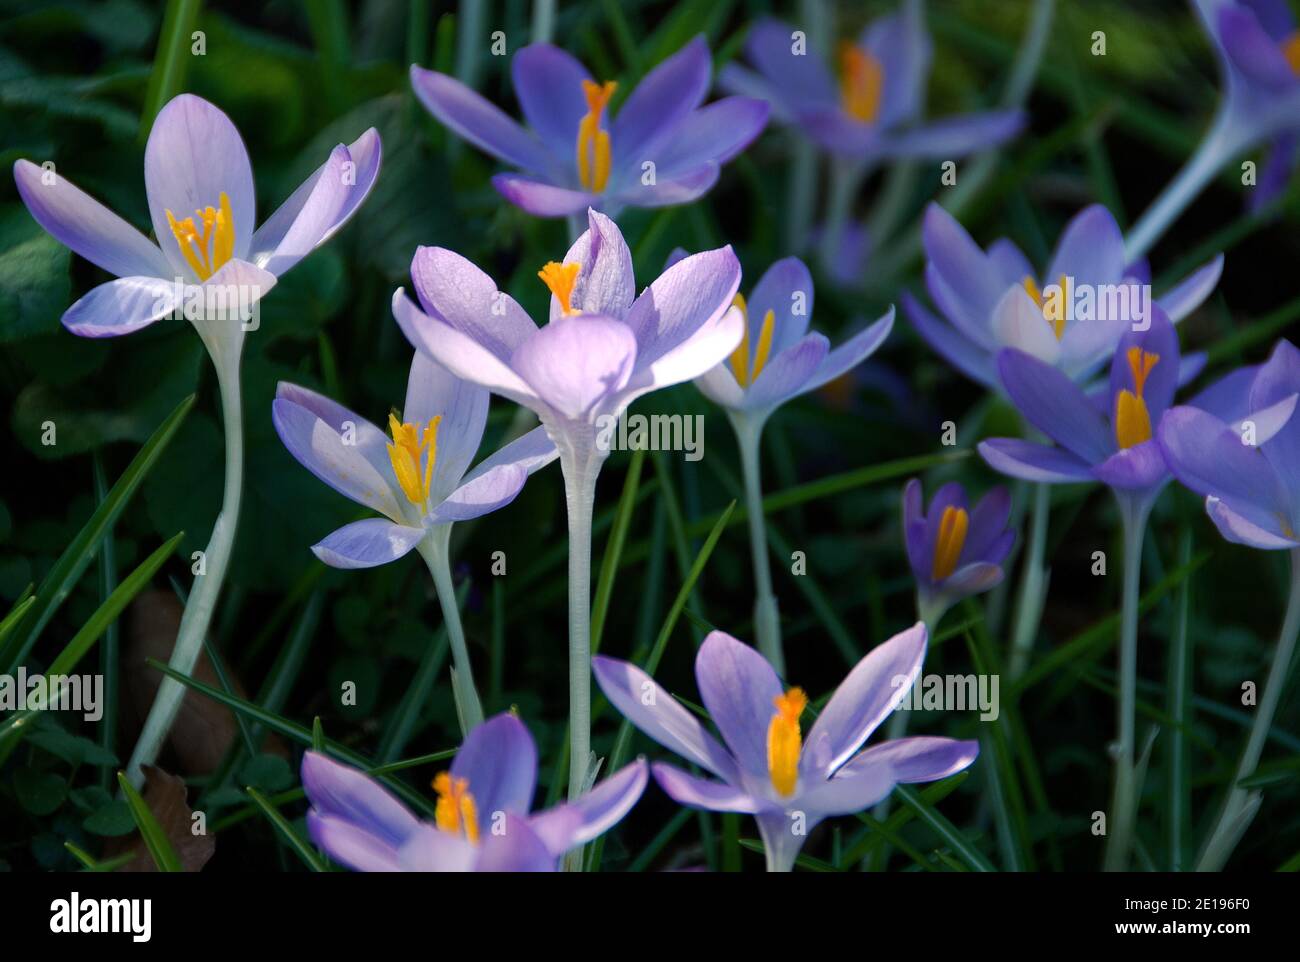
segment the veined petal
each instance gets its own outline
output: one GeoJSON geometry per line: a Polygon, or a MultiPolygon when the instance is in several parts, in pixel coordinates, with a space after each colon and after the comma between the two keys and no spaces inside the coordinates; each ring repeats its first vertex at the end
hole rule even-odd
{"type": "Polygon", "coordinates": [[[570,216],[599,203],[599,196],[585,191],[562,187],[530,177],[512,174],[496,174],[491,179],[492,185],[505,199],[533,216],[553,218],[570,216]]]}
{"type": "Polygon", "coordinates": [[[758,651],[723,632],[714,630],[706,637],[697,654],[695,664],[696,681],[705,706],[735,758],[746,771],[765,778],[768,770],[768,727],[776,711],[775,700],[783,694],[784,688],[774,669],[758,651]]]}
{"type": "Polygon", "coordinates": [[[767,312],[772,310],[773,316],[771,356],[800,341],[807,332],[814,307],[814,287],[811,275],[803,261],[796,257],[788,257],[772,263],[753,287],[748,297],[747,311],[749,344],[758,344],[767,312]]]}
{"type": "Polygon", "coordinates": [[[869,326],[856,334],[844,343],[830,351],[809,380],[800,393],[814,390],[842,376],[863,362],[875,352],[890,334],[894,321],[895,311],[892,305],[886,313],[869,326]]]}
{"type": "Polygon", "coordinates": [[[346,569],[369,568],[397,560],[409,553],[427,534],[425,529],[398,524],[384,518],[369,518],[349,524],[333,532],[310,549],[320,560],[331,567],[346,569]]]}
{"type": "Polygon", "coordinates": [[[544,403],[564,417],[577,420],[589,419],[604,409],[606,399],[616,395],[628,382],[637,360],[637,340],[626,324],[608,317],[578,314],[554,320],[518,347],[511,358],[511,367],[544,403]]]}
{"type": "Polygon", "coordinates": [[[799,792],[797,806],[802,810],[823,817],[850,814],[862,811],[885,799],[892,791],[896,782],[892,769],[886,765],[866,766],[851,770],[848,763],[839,769],[832,778],[812,781],[799,792]]]}
{"type": "Polygon", "coordinates": [[[857,752],[861,745],[906,695],[920,669],[925,655],[927,636],[924,624],[920,622],[874,648],[856,665],[832,696],[808,734],[800,764],[801,773],[828,777],[857,752]]]}
{"type": "MultiPolygon", "coordinates": [[[[729,310],[740,283],[740,265],[731,248],[727,246],[689,256],[668,268],[635,300],[625,319],[637,338],[637,368],[645,368],[686,342],[711,321],[718,319],[729,310]]],[[[699,373],[714,365],[710,363],[701,367],[699,373]]],[[[737,331],[736,344],[741,339],[737,331]]]]}
{"type": "Polygon", "coordinates": [[[655,159],[655,154],[675,133],[677,128],[703,100],[709,86],[711,61],[709,50],[702,36],[696,37],[679,51],[666,59],[644,77],[619,110],[610,129],[615,168],[655,159]]]}
{"type": "Polygon", "coordinates": [[[551,163],[550,153],[538,138],[523,128],[491,102],[450,76],[412,65],[410,69],[410,79],[417,98],[438,120],[458,135],[493,156],[528,171],[539,172],[547,170],[551,163]]]}
{"type": "Polygon", "coordinates": [[[51,236],[85,259],[121,278],[147,277],[170,278],[174,273],[169,262],[160,249],[126,221],[52,170],[48,171],[27,160],[17,160],[14,165],[15,183],[21,198],[33,217],[51,236]]]}
{"type": "MultiPolygon", "coordinates": [[[[1206,512],[1226,540],[1263,550],[1294,549],[1300,546],[1300,541],[1285,534],[1278,522],[1281,515],[1263,516],[1252,510],[1249,516],[1226,502],[1210,496],[1206,498],[1206,512]]],[[[1250,505],[1239,505],[1248,509],[1250,505]]]]}
{"type": "Polygon", "coordinates": [[[466,483],[473,481],[502,466],[519,466],[529,475],[555,460],[558,456],[558,451],[543,427],[537,427],[499,449],[475,467],[465,478],[466,483]]]}
{"type": "Polygon", "coordinates": [[[403,421],[420,426],[427,425],[432,418],[441,417],[437,433],[436,455],[429,487],[431,501],[438,503],[459,485],[481,442],[489,405],[489,392],[479,385],[461,379],[421,352],[415,350],[409,372],[403,421]]]}
{"type": "Polygon", "coordinates": [[[840,770],[840,774],[859,773],[871,768],[880,766],[892,769],[894,780],[903,783],[921,783],[949,777],[967,768],[978,756],[979,746],[977,741],[928,736],[917,736],[887,741],[866,749],[851,760],[840,770]]]}
{"type": "Polygon", "coordinates": [[[672,765],[656,762],[651,765],[651,771],[660,786],[675,802],[690,807],[715,811],[755,814],[767,807],[760,801],[736,785],[691,775],[672,765]]]}
{"type": "Polygon", "coordinates": [[[308,811],[306,818],[308,833],[313,843],[324,851],[335,861],[355,871],[366,872],[399,872],[404,870],[396,847],[369,831],[338,816],[323,815],[313,809],[308,811]]]}
{"type": "Polygon", "coordinates": [[[1074,483],[1094,480],[1090,465],[1068,450],[1013,438],[992,438],[979,442],[978,453],[990,467],[1006,475],[1034,482],[1055,483],[1074,483]]]}
{"type": "Polygon", "coordinates": [[[1081,389],[1062,372],[1038,359],[1020,351],[1004,350],[998,353],[997,362],[1003,386],[1015,404],[1032,424],[1058,443],[1089,463],[1099,463],[1114,452],[1116,444],[1106,423],[1089,402],[1081,389]]]}
{"type": "Polygon", "coordinates": [[[519,718],[507,712],[491,717],[469,731],[450,768],[452,777],[467,779],[469,792],[474,796],[481,825],[490,824],[495,813],[528,815],[537,778],[537,751],[533,738],[519,718]]]}
{"type": "Polygon", "coordinates": [[[719,164],[709,159],[692,167],[678,170],[669,175],[657,176],[654,183],[646,184],[638,177],[627,183],[615,194],[614,199],[619,205],[652,208],[689,203],[707,193],[717,181],[720,171],[719,164]]]}
{"type": "Polygon", "coordinates": [[[641,364],[638,356],[638,369],[618,400],[618,405],[625,406],[637,397],[657,389],[697,378],[728,358],[740,343],[743,331],[743,322],[739,310],[727,309],[717,318],[707,322],[685,341],[670,349],[647,367],[641,364]]]}
{"type": "Polygon", "coordinates": [[[732,159],[748,146],[762,131],[768,120],[770,107],[767,101],[749,97],[734,96],[721,99],[693,111],[682,123],[660,155],[657,175],[671,180],[677,173],[696,169],[708,162],[722,164],[732,159]]]}
{"type": "Polygon", "coordinates": [[[178,306],[175,295],[176,289],[172,283],[155,277],[122,277],[96,287],[72,304],[63,315],[62,323],[71,333],[84,337],[107,337],[123,335],[143,328],[169,315],[178,306]]]}
{"type": "Polygon", "coordinates": [[[484,272],[466,258],[444,247],[418,247],[412,261],[411,275],[414,288],[423,310],[432,317],[458,330],[483,346],[502,361],[508,361],[514,350],[537,331],[537,327],[527,313],[484,272]]]}
{"type": "Polygon", "coordinates": [[[739,781],[739,772],[736,762],[695,717],[643,671],[630,663],[605,656],[594,656],[592,660],[593,674],[599,686],[614,707],[641,731],[665,747],[727,781],[739,781]]]}
{"type": "Polygon", "coordinates": [[[314,751],[304,753],[301,768],[301,776],[303,787],[313,808],[322,815],[340,818],[376,836],[394,847],[400,846],[419,825],[418,819],[399,801],[375,780],[349,765],[342,764],[314,751]]]}
{"type": "Polygon", "coordinates": [[[1158,443],[1152,439],[1124,449],[1120,449],[1094,468],[1093,472],[1097,479],[1113,488],[1128,490],[1140,490],[1154,487],[1167,479],[1170,473],[1158,443]]]}
{"type": "Polygon", "coordinates": [[[648,779],[648,765],[644,759],[639,759],[597,784],[589,791],[572,802],[558,805],[531,818],[530,825],[551,853],[557,858],[569,850],[599,837],[620,821],[641,797],[648,779]]]}
{"type": "Polygon", "coordinates": [[[200,209],[217,206],[223,191],[229,198],[234,230],[233,258],[248,260],[255,228],[255,192],[250,160],[239,133],[225,113],[207,101],[190,94],[181,94],[165,104],[155,120],[145,148],[145,181],[154,233],[174,269],[187,277],[192,275],[165,214],[169,209],[180,220],[200,209]]]}
{"type": "Polygon", "coordinates": [[[586,68],[566,51],[548,43],[533,43],[522,48],[515,54],[511,66],[513,85],[522,111],[529,124],[556,157],[568,158],[574,150],[580,121],[589,110],[581,84],[592,79],[586,68]]]}
{"type": "Polygon", "coordinates": [[[1230,503],[1240,512],[1245,504],[1255,505],[1263,514],[1282,514],[1286,511],[1285,488],[1267,458],[1261,457],[1258,449],[1247,444],[1235,430],[1204,411],[1188,406],[1170,408],[1160,420],[1156,434],[1169,468],[1182,484],[1199,494],[1216,497],[1230,503]]]}
{"type": "MultiPolygon", "coordinates": [[[[581,268],[575,280],[570,298],[570,309],[622,319],[627,313],[636,295],[631,254],[622,234],[612,219],[597,211],[588,209],[588,230],[584,231],[566,254],[564,264],[578,263],[581,268]]],[[[564,315],[558,298],[551,295],[549,317],[552,322],[564,315]]]]}
{"type": "Polygon", "coordinates": [[[527,480],[528,472],[520,465],[502,464],[463,482],[433,509],[429,517],[430,523],[446,523],[469,520],[482,516],[507,505],[515,499],[527,480]]]}
{"type": "Polygon", "coordinates": [[[830,344],[825,336],[818,333],[812,333],[774,356],[767,364],[754,382],[745,392],[745,409],[760,410],[774,407],[796,396],[812,389],[809,383],[827,358],[830,344]]]}

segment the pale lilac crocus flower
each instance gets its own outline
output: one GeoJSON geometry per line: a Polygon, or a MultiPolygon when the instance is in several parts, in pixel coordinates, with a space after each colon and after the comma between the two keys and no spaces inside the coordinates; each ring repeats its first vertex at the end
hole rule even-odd
{"type": "Polygon", "coordinates": [[[557,450],[540,427],[506,445],[468,471],[480,445],[488,413],[489,391],[458,378],[416,351],[410,369],[403,417],[389,413],[390,438],[374,424],[311,390],[281,382],[273,406],[273,424],[288,450],[319,479],[351,499],[384,515],[351,523],[326,536],[311,549],[322,562],[337,568],[367,568],[397,560],[414,549],[420,553],[433,577],[453,654],[453,686],[463,733],[482,721],[482,710],[474,683],[451,575],[449,546],[452,524],[488,514],[514,501],[530,474],[554,460],[557,450]]]}
{"type": "Polygon", "coordinates": [[[637,297],[630,251],[612,219],[591,209],[588,228],[567,252],[563,263],[549,262],[538,274],[552,292],[549,323],[540,327],[482,271],[461,256],[443,248],[419,248],[411,268],[419,307],[400,289],[393,296],[394,317],[412,344],[460,377],[534,410],[557,449],[565,482],[569,524],[569,568],[571,799],[581,791],[590,763],[590,531],[596,481],[622,413],[633,400],[652,391],[696,378],[729,356],[743,336],[744,320],[731,305],[740,283],[740,266],[730,247],[695,254],[671,266],[637,297]]]}
{"type": "MultiPolygon", "coordinates": [[[[189,597],[170,664],[179,673],[188,674],[194,666],[223,583],[235,535],[242,489],[243,447],[239,364],[245,330],[255,329],[257,301],[275,285],[277,278],[335,233],[359,207],[376,180],[381,158],[380,139],[372,128],[350,145],[337,145],[326,160],[256,231],[254,182],[249,157],[236,127],[220,109],[199,97],[184,93],[168,102],[155,119],[145,148],[144,174],[155,242],[52,170],[20,159],[13,168],[18,192],[34,218],[56,239],[117,278],[87,292],[64,313],[63,324],[74,334],[93,338],[128,334],[172,315],[192,320],[215,365],[225,426],[226,459],[222,508],[204,553],[206,570],[189,597]]],[[[164,677],[127,768],[134,784],[142,783],[141,766],[153,762],[181,703],[185,686],[164,677]]]]}
{"type": "Polygon", "coordinates": [[[1159,425],[1158,440],[1171,471],[1180,482],[1205,498],[1206,511],[1226,540],[1264,550],[1285,550],[1290,553],[1291,577],[1288,602],[1274,656],[1243,754],[1216,822],[1207,836],[1196,869],[1203,871],[1221,870],[1259,808],[1260,794],[1237,786],[1255,772],[1286,684],[1300,626],[1300,457],[1300,419],[1294,415],[1300,392],[1300,352],[1289,341],[1281,340],[1266,364],[1230,375],[1221,382],[1228,390],[1227,405],[1214,412],[1193,407],[1174,407],[1165,414],[1159,425]]]}
{"type": "Polygon", "coordinates": [[[722,631],[712,631],[699,648],[694,669],[700,696],[726,745],[720,744],[695,716],[643,671],[629,662],[599,655],[593,662],[598,683],[611,702],[637,729],[716,778],[698,777],[666,763],[653,763],[650,769],[662,789],[680,804],[708,810],[754,814],[766,849],[768,871],[791,871],[807,834],[826,818],[865,810],[888,796],[896,784],[925,782],[948,777],[968,767],[978,754],[978,743],[938,737],[917,737],[885,741],[859,752],[863,744],[904,698],[920,671],[928,642],[925,626],[919,623],[876,647],[851,670],[803,737],[801,718],[809,702],[801,688],[788,688],[760,653],[722,631]]]}
{"type": "Polygon", "coordinates": [[[411,82],[419,101],[445,126],[484,151],[522,172],[497,174],[491,181],[504,198],[536,217],[569,217],[595,208],[615,217],[624,207],[656,207],[688,203],[705,194],[717,181],[721,166],[742,151],[765,127],[769,107],[763,100],[732,96],[701,107],[710,85],[711,57],[705,40],[698,36],[647,74],[612,117],[610,104],[618,86],[614,81],[596,82],[584,66],[568,53],[550,44],[536,43],[522,48],[511,63],[514,86],[528,128],[521,126],[500,109],[452,77],[412,65],[411,82]]]}
{"type": "Polygon", "coordinates": [[[932,633],[948,609],[964,598],[991,590],[1003,580],[1003,564],[1015,541],[1015,531],[1008,527],[1012,500],[1005,486],[994,487],[972,509],[962,484],[951,482],[940,487],[931,500],[928,512],[924,508],[922,487],[919,479],[912,479],[905,485],[903,495],[903,530],[906,553],[916,583],[918,616],[932,633]]]}
{"type": "Polygon", "coordinates": [[[1137,259],[1149,250],[1226,164],[1261,145],[1269,145],[1269,157],[1250,190],[1249,208],[1257,210],[1281,193],[1295,167],[1300,126],[1300,33],[1287,0],[1192,0],[1197,14],[1212,42],[1224,89],[1215,117],[1196,151],[1134,226],[1126,239],[1129,256],[1137,259]]]}
{"type": "Polygon", "coordinates": [[[501,713],[470,730],[449,769],[433,778],[432,787],[438,796],[433,823],[421,821],[384,787],[361,771],[315,752],[304,753],[300,774],[311,808],[306,819],[312,840],[339,863],[361,872],[555,872],[563,854],[602,835],[621,820],[640,798],[648,778],[646,761],[638,758],[572,802],[534,813],[530,812],[537,774],[537,749],[527,729],[515,715],[501,713]]]}
{"type": "Polygon", "coordinates": [[[799,258],[789,257],[772,264],[755,285],[747,302],[739,293],[733,303],[745,321],[745,335],[730,357],[695,380],[700,391],[726,411],[738,438],[745,487],[755,581],[755,626],[759,648],[780,674],[784,669],[778,606],[773,592],[762,500],[760,469],[760,438],[767,420],[778,407],[843,375],[869,357],[887,337],[893,325],[893,309],[833,351],[825,335],[809,331],[815,290],[809,270],[799,258]]]}

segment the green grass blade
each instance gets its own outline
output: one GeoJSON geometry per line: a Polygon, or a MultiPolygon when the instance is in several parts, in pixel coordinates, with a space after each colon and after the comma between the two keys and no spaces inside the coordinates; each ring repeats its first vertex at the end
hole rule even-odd
{"type": "Polygon", "coordinates": [[[593,603],[591,619],[591,650],[593,654],[599,651],[604,626],[632,516],[635,508],[645,454],[645,449],[637,449],[632,454],[622,492],[617,506],[601,563],[593,603]]]}
{"type": "Polygon", "coordinates": [[[246,792],[299,858],[312,872],[326,871],[326,867],[316,852],[305,840],[301,838],[288,821],[262,793],[250,786],[246,788],[246,792]]]}
{"type": "Polygon", "coordinates": [[[175,850],[158,821],[139,792],[131,785],[124,772],[118,772],[118,782],[146,846],[158,869],[163,872],[181,872],[184,868],[175,850]]]}
{"type": "Polygon", "coordinates": [[[950,821],[933,807],[922,799],[914,789],[900,784],[895,787],[895,793],[901,801],[916,812],[919,818],[944,840],[953,851],[960,855],[970,868],[980,872],[993,872],[997,869],[978,851],[970,843],[950,821]]]}
{"type": "Polygon", "coordinates": [[[187,64],[191,56],[191,39],[197,20],[200,4],[199,0],[169,0],[159,36],[159,43],[147,89],[141,119],[140,140],[142,144],[147,139],[155,118],[164,105],[181,91],[187,64]]]}

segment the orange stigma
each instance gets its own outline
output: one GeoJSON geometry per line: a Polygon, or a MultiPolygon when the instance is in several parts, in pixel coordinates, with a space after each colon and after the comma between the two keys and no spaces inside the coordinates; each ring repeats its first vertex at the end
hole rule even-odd
{"type": "Polygon", "coordinates": [[[576,280],[582,266],[576,262],[564,264],[552,261],[547,263],[538,273],[539,277],[559,302],[563,315],[570,316],[581,312],[570,305],[576,280]]]}
{"type": "Polygon", "coordinates": [[[217,209],[210,206],[195,211],[195,216],[178,220],[168,208],[165,213],[181,253],[200,281],[205,281],[231,259],[233,254],[234,236],[233,217],[228,196],[225,192],[220,192],[217,209]],[[196,216],[202,225],[201,230],[195,223],[196,216]]]}
{"type": "Polygon", "coordinates": [[[875,120],[879,111],[883,85],[883,67],[879,60],[863,49],[849,42],[844,42],[840,48],[841,75],[840,82],[842,103],[845,112],[860,122],[869,123],[875,120]]]}
{"type": "Polygon", "coordinates": [[[773,701],[776,712],[770,721],[767,741],[769,774],[773,786],[781,796],[788,797],[794,794],[797,783],[801,744],[800,717],[807,705],[808,700],[801,688],[792,687],[783,694],[775,697],[773,701]]]}
{"type": "Polygon", "coordinates": [[[455,777],[448,772],[441,772],[433,779],[432,786],[438,797],[435,809],[435,821],[438,828],[443,831],[463,835],[472,845],[479,841],[479,829],[477,807],[473,796],[468,790],[468,780],[455,777]]]}
{"type": "Polygon", "coordinates": [[[937,535],[932,566],[932,580],[938,582],[950,577],[956,569],[968,530],[969,516],[965,509],[950,505],[945,508],[940,520],[939,530],[937,535]]]}
{"type": "Polygon", "coordinates": [[[1134,391],[1123,389],[1117,394],[1114,424],[1117,444],[1122,450],[1150,440],[1152,435],[1149,411],[1143,396],[1145,384],[1150,373],[1159,360],[1159,355],[1148,352],[1137,346],[1127,349],[1126,357],[1133,379],[1134,391]]]}
{"type": "Polygon", "coordinates": [[[611,149],[609,133],[600,126],[602,116],[617,87],[617,82],[611,81],[599,84],[585,78],[582,82],[582,89],[588,105],[588,112],[580,121],[577,140],[577,162],[580,183],[588,192],[599,193],[604,190],[608,180],[611,166],[611,149]]]}

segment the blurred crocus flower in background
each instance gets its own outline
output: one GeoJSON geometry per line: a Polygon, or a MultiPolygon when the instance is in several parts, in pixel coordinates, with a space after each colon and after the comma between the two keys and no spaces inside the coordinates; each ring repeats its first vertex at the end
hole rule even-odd
{"type": "Polygon", "coordinates": [[[1230,161],[1264,144],[1270,149],[1263,170],[1248,189],[1248,206],[1255,211],[1282,193],[1297,163],[1297,139],[1300,135],[1300,33],[1288,0],[1193,0],[1197,13],[1212,42],[1225,89],[1213,122],[1193,155],[1129,232],[1127,239],[1129,256],[1136,259],[1148,251],[1209,183],[1230,161]]]}
{"type": "Polygon", "coordinates": [[[629,764],[571,803],[529,814],[537,776],[537,749],[524,723],[509,713],[490,718],[468,733],[449,770],[434,777],[432,787],[438,796],[433,823],[421,821],[384,787],[361,771],[315,752],[304,753],[300,775],[311,807],[306,820],[312,840],[337,861],[359,872],[555,871],[563,854],[600,836],[624,817],[640,797],[647,781],[647,765],[643,758],[629,764]]]}
{"type": "Polygon", "coordinates": [[[903,529],[906,552],[917,586],[918,617],[933,631],[948,608],[967,597],[990,590],[1002,581],[1004,574],[1002,563],[1012,548],[1016,535],[1008,526],[1012,500],[1006,488],[999,486],[992,489],[971,509],[963,486],[953,481],[940,487],[931,500],[928,513],[924,509],[921,481],[912,478],[903,489],[903,529]]]}
{"type": "Polygon", "coordinates": [[[328,535],[311,549],[322,562],[337,568],[366,568],[396,560],[416,548],[424,559],[435,582],[454,656],[453,684],[464,732],[482,720],[450,571],[449,543],[452,523],[479,517],[513,502],[530,474],[557,458],[555,447],[540,427],[507,444],[472,470],[467,470],[480,445],[488,412],[489,392],[478,385],[463,381],[417,351],[411,364],[402,420],[389,414],[390,437],[372,423],[311,390],[281,382],[273,406],[273,423],[283,442],[296,459],[333,489],[384,516],[352,522],[328,535]]]}
{"type": "Polygon", "coordinates": [[[1239,786],[1256,771],[1286,684],[1300,627],[1300,445],[1300,419],[1294,416],[1300,392],[1300,352],[1287,340],[1280,341],[1266,364],[1225,377],[1216,399],[1227,403],[1214,412],[1188,406],[1170,409],[1159,422],[1158,439],[1170,469],[1181,483],[1206,498],[1206,510],[1226,540],[1260,549],[1291,551],[1291,577],[1287,607],[1267,680],[1263,688],[1245,748],[1214,827],[1207,836],[1196,867],[1198,871],[1220,871],[1260,807],[1260,792],[1239,786]]]}
{"type": "MultiPolygon", "coordinates": [[[[382,148],[374,128],[350,145],[337,145],[324,163],[255,231],[255,191],[250,160],[239,133],[225,113],[200,97],[184,94],[169,100],[154,120],[143,156],[145,185],[156,243],[49,168],[19,159],[13,169],[18,192],[34,218],[57,240],[117,278],[91,290],[64,312],[63,325],[74,334],[93,338],[126,334],[173,315],[191,320],[214,364],[220,393],[225,437],[225,472],[222,506],[204,553],[206,570],[189,596],[169,666],[186,676],[194,667],[224,581],[237,527],[243,480],[243,427],[239,369],[245,330],[257,326],[257,302],[275,285],[277,278],[330,237],[354,214],[376,181],[382,148]]],[[[126,770],[136,785],[143,783],[143,766],[153,763],[184,697],[184,685],[164,677],[126,770]]]]}
{"type": "Polygon", "coordinates": [[[975,243],[962,225],[938,204],[931,204],[924,218],[923,239],[927,260],[925,278],[929,295],[943,317],[939,319],[907,291],[902,294],[903,308],[920,334],[938,354],[971,379],[1001,392],[997,358],[1003,348],[1017,349],[1060,371],[1070,381],[1088,380],[1111,357],[1128,327],[1152,321],[1137,314],[1159,309],[1176,323],[1194,310],[1212,293],[1222,271],[1223,257],[1218,255],[1159,298],[1146,303],[1145,265],[1126,264],[1123,238],[1112,214],[1102,205],[1089,206],[1074,217],[1062,232],[1045,274],[1040,277],[1017,246],[1008,239],[998,239],[985,251],[975,243]],[[1085,293],[1092,303],[1092,318],[1077,317],[1085,293]],[[1110,312],[1111,303],[1121,308],[1110,312]]]}
{"type": "Polygon", "coordinates": [[[419,248],[411,266],[419,307],[399,288],[392,300],[393,315],[412,344],[457,375],[533,410],[558,450],[565,486],[569,525],[570,728],[571,738],[570,799],[578,795],[590,769],[590,545],[596,479],[609,452],[618,417],[634,399],[657,389],[696,378],[726,359],[742,339],[746,323],[731,304],[740,283],[740,265],[730,247],[694,254],[671,266],[637,296],[630,250],[610,217],[589,209],[588,227],[560,262],[548,262],[538,274],[551,292],[549,323],[539,328],[516,302],[470,261],[444,248],[419,248]]]}
{"type": "Polygon", "coordinates": [[[720,744],[692,714],[642,670],[625,661],[598,655],[593,666],[599,684],[611,703],[645,734],[717,778],[698,777],[666,763],[652,763],[651,770],[663,790],[681,804],[706,810],[754,814],[764,843],[769,871],[790,871],[807,835],[825,818],[862,811],[888,796],[896,784],[933,781],[966,769],[978,754],[978,743],[937,737],[915,737],[883,742],[860,752],[859,748],[905,697],[921,669],[928,639],[924,624],[918,624],[876,647],[851,670],[803,738],[801,720],[809,700],[800,688],[787,688],[760,653],[722,631],[710,632],[697,653],[695,672],[701,698],[727,746],[720,744]]]}
{"type": "Polygon", "coordinates": [[[774,118],[796,126],[827,151],[864,163],[885,159],[920,157],[951,159],[996,145],[1018,133],[1025,119],[1019,110],[971,113],[928,123],[921,123],[933,49],[917,2],[906,0],[898,12],[875,20],[864,28],[857,42],[843,41],[832,62],[825,53],[810,48],[802,28],[773,20],[760,21],[751,30],[744,50],[753,69],[728,63],[719,74],[720,85],[733,93],[763,98],[772,104],[774,118]]]}
{"type": "Polygon", "coordinates": [[[657,207],[691,202],[706,193],[718,179],[720,167],[746,147],[766,125],[769,108],[763,100],[731,96],[702,107],[711,79],[711,55],[703,38],[698,37],[646,74],[613,116],[610,106],[618,85],[613,81],[596,82],[584,66],[564,50],[542,42],[526,46],[513,57],[512,80],[528,129],[520,125],[485,98],[449,76],[412,65],[411,81],[417,97],[439,121],[475,146],[522,172],[494,175],[492,183],[505,198],[536,217],[578,216],[591,206],[615,217],[623,207],[657,207]]]}
{"type": "Polygon", "coordinates": [[[772,264],[753,288],[748,301],[737,293],[733,304],[746,323],[744,336],[729,358],[695,380],[699,390],[726,410],[736,433],[741,456],[750,526],[752,559],[755,571],[755,628],[759,648],[779,673],[784,670],[778,607],[772,587],[762,500],[759,450],[762,430],[769,416],[782,404],[840,377],[871,355],[887,337],[892,327],[894,309],[832,351],[825,335],[809,331],[815,293],[810,272],[801,260],[791,257],[772,264]]]}

